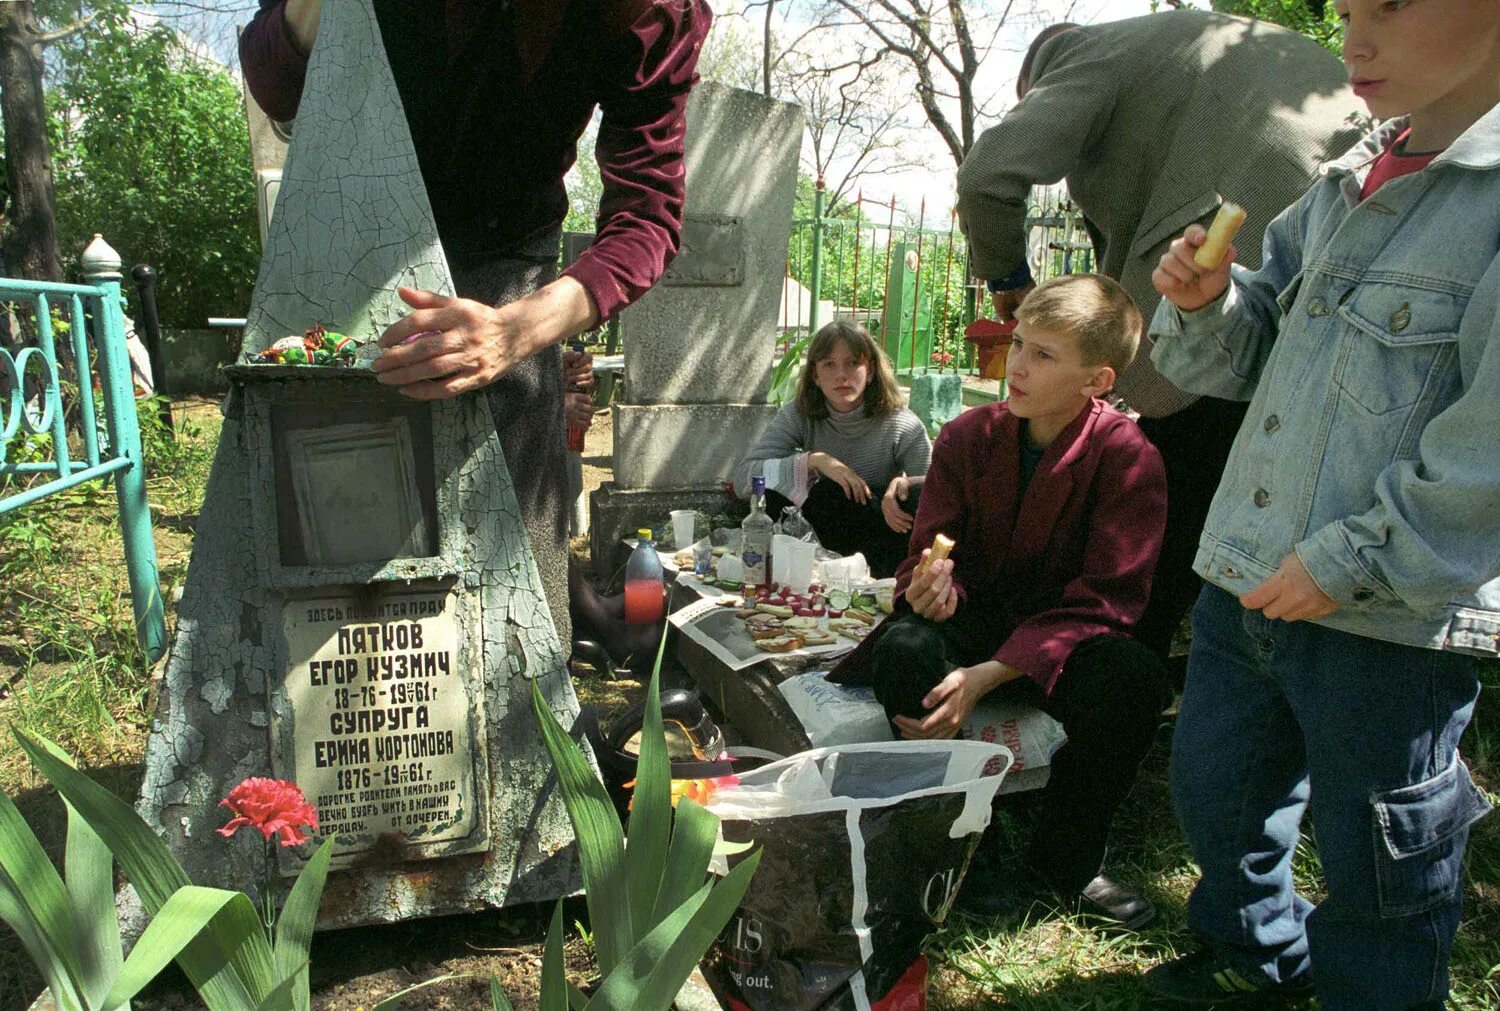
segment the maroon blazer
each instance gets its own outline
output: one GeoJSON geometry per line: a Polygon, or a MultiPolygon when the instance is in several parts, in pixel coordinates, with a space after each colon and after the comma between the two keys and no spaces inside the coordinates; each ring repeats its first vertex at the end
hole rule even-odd
{"type": "MultiPolygon", "coordinates": [[[[912,533],[910,554],[896,572],[897,616],[910,610],[903,597],[921,553],[941,531],[953,538],[954,577],[962,607],[981,607],[993,613],[998,647],[993,658],[1020,670],[1049,693],[1070,653],[1080,642],[1100,634],[1128,634],[1146,606],[1166,520],[1166,484],[1160,456],[1133,421],[1100,400],[1094,400],[1047,447],[1023,496],[1018,500],[1021,424],[1004,402],[969,410],[944,426],[935,443],[912,533]]],[[[828,675],[831,681],[860,684],[882,629],[878,629],[828,675]]]]}
{"type": "MultiPolygon", "coordinates": [[[[596,239],[564,272],[587,288],[604,320],[651,288],[678,250],[684,199],[685,106],[712,15],[704,0],[513,0],[513,17],[500,17],[492,0],[375,0],[382,36],[406,112],[441,239],[451,263],[466,264],[514,254],[516,249],[561,227],[568,208],[563,176],[576,160],[576,145],[597,105],[603,112],[596,149],[602,187],[596,239]]],[[[271,118],[286,121],[296,116],[308,62],[291,41],[282,0],[260,0],[261,8],[240,37],[240,57],[248,89],[271,118]]]]}

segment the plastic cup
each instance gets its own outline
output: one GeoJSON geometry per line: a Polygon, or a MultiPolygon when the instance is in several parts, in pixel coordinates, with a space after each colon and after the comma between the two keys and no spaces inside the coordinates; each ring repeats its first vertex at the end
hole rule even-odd
{"type": "Polygon", "coordinates": [[[785,582],[794,590],[801,592],[807,590],[811,585],[815,550],[815,544],[806,541],[794,540],[788,547],[787,553],[789,557],[785,582]]]}
{"type": "Polygon", "coordinates": [[[789,584],[790,545],[795,544],[797,540],[789,535],[781,534],[773,535],[771,552],[772,570],[771,578],[774,582],[784,585],[789,584]]]}
{"type": "Polygon", "coordinates": [[[694,543],[695,523],[695,512],[691,510],[674,510],[670,513],[673,535],[674,548],[679,551],[689,547],[694,543]]]}

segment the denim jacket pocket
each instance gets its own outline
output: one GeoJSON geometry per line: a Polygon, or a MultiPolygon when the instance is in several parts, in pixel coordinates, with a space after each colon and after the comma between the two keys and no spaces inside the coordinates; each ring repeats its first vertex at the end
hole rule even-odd
{"type": "Polygon", "coordinates": [[[1457,362],[1458,332],[1469,299],[1452,293],[1419,288],[1405,284],[1362,284],[1338,311],[1340,318],[1352,328],[1351,347],[1338,374],[1338,385],[1347,396],[1372,414],[1384,414],[1412,406],[1437,385],[1445,371],[1457,362]]]}
{"type": "Polygon", "coordinates": [[[1491,809],[1482,792],[1475,786],[1463,761],[1457,757],[1445,771],[1421,783],[1372,794],[1375,859],[1380,911],[1382,917],[1400,917],[1424,912],[1446,902],[1460,885],[1463,847],[1469,826],[1491,809]]]}

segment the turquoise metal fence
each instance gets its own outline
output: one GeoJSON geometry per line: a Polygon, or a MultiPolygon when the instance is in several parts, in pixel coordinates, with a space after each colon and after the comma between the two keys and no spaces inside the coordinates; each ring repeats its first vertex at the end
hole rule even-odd
{"type": "MultiPolygon", "coordinates": [[[[898,209],[895,200],[877,202],[860,195],[843,207],[825,213],[825,192],[820,182],[814,194],[814,216],[794,221],[788,253],[786,290],[779,324],[784,334],[783,349],[830,320],[828,315],[862,322],[881,342],[900,372],[953,371],[972,368],[972,348],[962,341],[964,327],[988,310],[981,283],[970,276],[966,243],[951,211],[946,229],[925,228],[926,200],[914,216],[898,209]]],[[[1081,215],[1062,192],[1041,188],[1034,190],[1028,212],[1028,256],[1038,281],[1062,273],[1086,272],[1093,269],[1093,250],[1081,215]]]]}
{"type": "Polygon", "coordinates": [[[120,256],[97,235],[82,257],[84,284],[61,284],[0,278],[0,299],[29,308],[35,333],[16,354],[0,346],[0,493],[20,489],[0,498],[0,516],[87,481],[114,478],[137,637],[152,662],[166,651],[165,617],[145,488],[144,464],[121,303],[120,256]],[[11,462],[12,447],[30,435],[49,440],[52,459],[38,462],[11,462]],[[80,460],[69,443],[63,393],[63,379],[76,383],[80,460]],[[54,319],[67,321],[68,354],[60,358],[54,337],[54,319]],[[97,418],[102,405],[107,440],[101,445],[97,418]],[[93,380],[97,372],[103,403],[97,405],[93,380]]]}

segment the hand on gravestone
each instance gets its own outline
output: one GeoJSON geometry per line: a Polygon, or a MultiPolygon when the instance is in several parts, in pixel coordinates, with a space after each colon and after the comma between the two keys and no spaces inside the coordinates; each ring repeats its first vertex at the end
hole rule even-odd
{"type": "Polygon", "coordinates": [[[398,288],[398,295],[415,310],[388,327],[378,342],[384,350],[371,365],[383,384],[401,386],[401,392],[416,399],[450,398],[488,385],[515,365],[545,347],[580,333],[597,323],[598,314],[590,294],[572,277],[563,277],[521,299],[497,308],[469,299],[451,297],[407,287],[398,288]]]}

